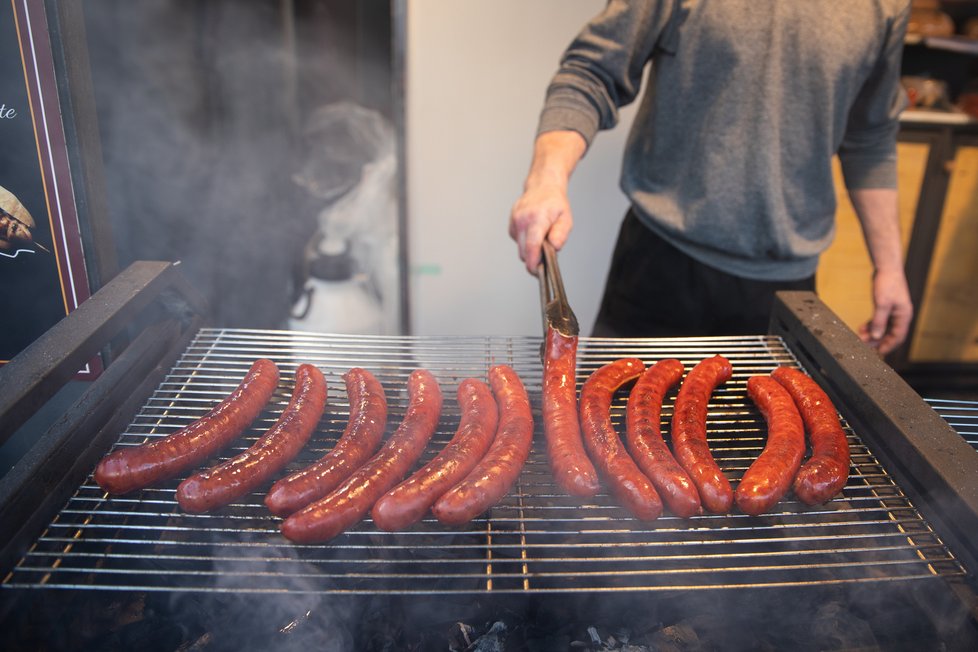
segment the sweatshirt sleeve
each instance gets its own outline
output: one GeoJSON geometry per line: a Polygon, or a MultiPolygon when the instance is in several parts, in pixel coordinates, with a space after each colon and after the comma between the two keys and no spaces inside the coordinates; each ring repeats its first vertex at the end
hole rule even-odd
{"type": "Polygon", "coordinates": [[[838,152],[847,189],[896,188],[896,137],[899,130],[899,116],[908,103],[900,82],[901,58],[910,9],[909,2],[890,24],[879,60],[858,95],[850,111],[845,134],[838,152]]]}
{"type": "Polygon", "coordinates": [[[644,67],[656,50],[669,23],[676,0],[657,0],[653,2],[632,2],[625,0],[610,0],[604,10],[588,23],[563,54],[559,69],[548,87],[537,133],[556,130],[573,130],[581,134],[589,145],[599,130],[613,127],[618,121],[618,109],[634,100],[640,89],[644,67]]]}

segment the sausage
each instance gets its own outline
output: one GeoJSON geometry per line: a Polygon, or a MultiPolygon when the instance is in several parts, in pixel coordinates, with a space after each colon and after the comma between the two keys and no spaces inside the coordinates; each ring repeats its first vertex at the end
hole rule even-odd
{"type": "Polygon", "coordinates": [[[273,394],[279,379],[279,371],[275,363],[267,359],[257,359],[241,382],[233,392],[201,418],[166,437],[135,447],[119,448],[101,460],[94,473],[94,479],[102,489],[112,494],[123,494],[147,487],[197,465],[224,448],[240,435],[261,412],[273,394]]]}
{"type": "Polygon", "coordinates": [[[662,437],[660,426],[661,410],[664,398],[669,389],[679,383],[684,371],[682,363],[675,359],[664,359],[651,366],[643,373],[630,392],[626,410],[626,440],[633,459],[652,482],[662,499],[674,514],[683,518],[688,518],[702,512],[699,494],[690,477],[674,458],[662,437]]]}
{"type": "Polygon", "coordinates": [[[677,461],[689,474],[699,492],[701,503],[708,511],[719,514],[729,512],[733,502],[733,491],[729,482],[720,469],[713,457],[707,441],[707,421],[709,400],[715,388],[732,377],[732,366],[725,357],[717,355],[701,361],[688,373],[679,390],[675,404],[671,427],[672,444],[677,461]]]}
{"type": "Polygon", "coordinates": [[[297,543],[327,542],[358,522],[368,513],[376,501],[402,478],[422,454],[438,423],[442,404],[442,393],[434,376],[426,370],[420,369],[413,371],[408,380],[409,404],[402,421],[388,440],[375,455],[338,487],[323,498],[305,507],[284,520],[280,528],[284,536],[297,543]]]}
{"type": "Polygon", "coordinates": [[[370,512],[373,521],[381,530],[392,531],[402,529],[422,519],[436,500],[465,477],[486,453],[495,436],[498,419],[498,409],[489,386],[479,380],[468,378],[459,383],[457,398],[461,411],[460,423],[455,435],[436,457],[379,499],[370,512]]]}
{"type": "Polygon", "coordinates": [[[635,517],[644,520],[654,520],[662,514],[662,502],[650,480],[639,468],[627,452],[614,428],[609,411],[615,391],[625,383],[640,376],[644,370],[644,362],[634,358],[623,358],[603,366],[592,373],[582,386],[580,404],[580,416],[585,446],[593,461],[607,481],[613,494],[635,517]]]}
{"type": "Polygon", "coordinates": [[[768,376],[754,376],[748,379],[747,388],[749,394],[767,420],[768,428],[768,437],[763,451],[744,474],[735,492],[736,504],[742,512],[754,516],[767,512],[787,493],[798,470],[805,450],[803,422],[791,396],[778,382],[768,376]]]}
{"type": "Polygon", "coordinates": [[[518,477],[531,451],[533,435],[533,420],[528,395],[519,377],[513,369],[505,365],[496,365],[489,370],[489,379],[499,411],[498,429],[489,450],[483,458],[466,477],[437,500],[432,507],[432,513],[442,523],[448,525],[461,525],[470,521],[497,503],[510,489],[518,477]]]}
{"type": "Polygon", "coordinates": [[[793,488],[795,494],[804,504],[813,505],[827,502],[840,492],[847,482],[850,464],[850,452],[846,435],[841,426],[838,413],[828,396],[816,382],[800,370],[788,367],[778,367],[770,375],[788,391],[800,413],[811,444],[812,455],[800,468],[794,479],[793,488]]]}
{"type": "Polygon", "coordinates": [[[577,337],[563,335],[553,328],[548,328],[544,353],[543,398],[542,411],[545,440],[553,477],[559,488],[571,495],[581,497],[592,497],[601,489],[595,468],[585,452],[578,417],[578,408],[576,382],[576,354],[578,341],[577,337]]]}
{"type": "Polygon", "coordinates": [[[274,483],[265,498],[264,503],[274,515],[284,517],[326,495],[344,481],[376,452],[383,438],[387,417],[387,405],[382,385],[371,373],[361,368],[352,368],[344,376],[350,409],[350,415],[344,432],[334,447],[318,461],[274,483]]]}
{"type": "Polygon", "coordinates": [[[311,364],[300,364],[296,370],[294,390],[290,401],[275,424],[248,449],[221,464],[188,477],[177,487],[176,498],[182,510],[193,513],[205,512],[229,504],[267,481],[297,455],[315,430],[324,410],[327,392],[326,382],[321,371],[311,364]]]}

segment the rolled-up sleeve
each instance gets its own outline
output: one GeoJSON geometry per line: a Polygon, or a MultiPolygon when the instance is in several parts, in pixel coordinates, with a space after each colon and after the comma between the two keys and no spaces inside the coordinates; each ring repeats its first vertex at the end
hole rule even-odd
{"type": "Polygon", "coordinates": [[[896,139],[899,129],[899,115],[907,107],[907,96],[900,83],[901,58],[910,10],[909,4],[891,23],[880,57],[873,71],[861,89],[850,111],[845,134],[838,152],[846,187],[850,189],[896,188],[896,139]]]}
{"type": "Polygon", "coordinates": [[[630,2],[626,0],[611,0],[603,11],[588,23],[563,54],[559,69],[549,84],[538,127],[538,133],[556,130],[574,130],[581,134],[589,145],[599,130],[614,127],[618,120],[618,109],[632,102],[639,92],[645,65],[654,53],[658,42],[669,22],[676,0],[661,0],[654,2],[630,2]]]}

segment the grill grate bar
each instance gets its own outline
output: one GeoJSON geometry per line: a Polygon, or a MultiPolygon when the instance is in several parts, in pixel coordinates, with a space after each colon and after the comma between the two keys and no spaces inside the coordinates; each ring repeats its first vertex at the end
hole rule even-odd
{"type": "MultiPolygon", "coordinates": [[[[280,367],[284,378],[271,402],[249,430],[217,459],[223,459],[246,448],[272,424],[287,402],[297,364],[312,361],[324,372],[329,388],[328,406],[315,436],[289,470],[308,464],[332,448],[345,426],[350,410],[341,376],[354,365],[368,368],[383,383],[389,402],[388,435],[406,410],[406,378],[415,368],[426,367],[438,377],[446,397],[439,427],[419,464],[425,464],[452,437],[460,415],[453,392],[464,377],[485,378],[491,364],[511,364],[530,392],[537,432],[533,452],[516,487],[492,511],[462,528],[445,528],[429,517],[406,532],[382,533],[367,520],[327,545],[293,546],[278,533],[279,520],[267,513],[257,492],[212,515],[184,515],[173,500],[180,478],[130,496],[108,498],[89,477],[4,582],[4,586],[157,591],[445,594],[608,591],[664,591],[910,581],[961,576],[966,572],[852,428],[845,424],[854,462],[844,494],[827,505],[809,508],[788,497],[772,514],[754,518],[740,514],[706,515],[685,520],[666,515],[651,524],[635,521],[605,493],[582,502],[555,492],[542,444],[540,338],[478,337],[427,338],[329,335],[286,331],[203,329],[198,334],[121,436],[117,446],[131,446],[172,433],[200,416],[230,392],[256,357],[271,357],[280,367]]],[[[577,383],[603,364],[628,355],[652,362],[667,357],[679,358],[688,369],[704,358],[720,352],[732,361],[735,376],[715,393],[710,405],[710,443],[719,463],[734,485],[765,444],[765,422],[745,393],[747,378],[782,365],[799,366],[780,338],[769,335],[731,338],[612,339],[580,338],[577,383]]],[[[611,415],[617,428],[623,429],[626,392],[615,396],[611,415]]],[[[676,390],[662,408],[666,435],[676,390]]]]}
{"type": "Polygon", "coordinates": [[[978,401],[951,399],[933,399],[925,399],[936,412],[942,416],[954,430],[960,434],[971,446],[978,450],[978,401]]]}

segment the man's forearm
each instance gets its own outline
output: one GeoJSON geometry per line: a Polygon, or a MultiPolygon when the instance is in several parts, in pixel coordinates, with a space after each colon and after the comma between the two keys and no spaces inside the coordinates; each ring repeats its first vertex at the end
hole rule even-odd
{"type": "Polygon", "coordinates": [[[900,231],[897,193],[896,189],[879,188],[850,190],[849,195],[861,225],[864,237],[876,273],[885,272],[903,271],[903,248],[900,231]]]}

